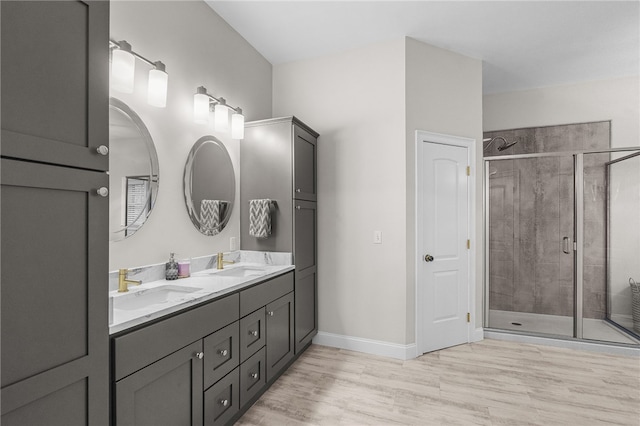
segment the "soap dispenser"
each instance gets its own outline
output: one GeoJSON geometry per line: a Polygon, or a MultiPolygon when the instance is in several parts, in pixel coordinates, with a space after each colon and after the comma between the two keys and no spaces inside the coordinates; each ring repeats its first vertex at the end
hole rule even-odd
{"type": "Polygon", "coordinates": [[[165,276],[166,280],[174,280],[178,279],[179,272],[178,268],[178,264],[175,260],[174,257],[174,253],[170,253],[170,258],[168,262],[166,263],[165,268],[165,276]]]}

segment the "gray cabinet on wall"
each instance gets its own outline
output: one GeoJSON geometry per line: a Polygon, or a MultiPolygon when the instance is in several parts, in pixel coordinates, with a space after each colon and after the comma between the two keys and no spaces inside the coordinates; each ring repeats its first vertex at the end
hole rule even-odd
{"type": "Polygon", "coordinates": [[[108,276],[108,198],[98,195],[96,190],[108,186],[108,158],[98,154],[95,148],[100,145],[108,146],[108,56],[109,2],[60,1],[27,2],[2,0],[1,6],[2,141],[1,188],[1,339],[2,425],[46,424],[50,425],[107,424],[109,420],[107,280],[108,276]]]}
{"type": "Polygon", "coordinates": [[[318,134],[295,117],[286,117],[246,123],[245,137],[240,145],[241,167],[240,180],[241,248],[246,250],[293,252],[295,266],[295,300],[294,307],[295,353],[301,352],[306,347],[317,332],[317,203],[317,142],[318,134]],[[266,198],[275,201],[271,210],[272,224],[272,236],[262,239],[249,236],[249,200],[266,198]]]}

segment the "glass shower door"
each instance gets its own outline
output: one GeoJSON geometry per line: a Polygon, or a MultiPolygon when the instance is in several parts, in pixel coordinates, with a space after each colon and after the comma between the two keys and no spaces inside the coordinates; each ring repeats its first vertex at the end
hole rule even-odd
{"type": "Polygon", "coordinates": [[[580,337],[585,339],[630,344],[638,343],[633,334],[640,335],[640,325],[634,329],[633,318],[633,297],[630,282],[640,282],[640,151],[632,152],[584,154],[582,203],[584,212],[582,266],[582,315],[578,319],[582,324],[580,337]]]}
{"type": "Polygon", "coordinates": [[[535,155],[509,159],[486,160],[486,192],[485,206],[487,213],[487,274],[489,306],[488,323],[489,328],[504,329],[532,333],[570,337],[574,336],[575,291],[574,286],[575,263],[574,236],[574,157],[570,155],[546,156],[535,155]]]}

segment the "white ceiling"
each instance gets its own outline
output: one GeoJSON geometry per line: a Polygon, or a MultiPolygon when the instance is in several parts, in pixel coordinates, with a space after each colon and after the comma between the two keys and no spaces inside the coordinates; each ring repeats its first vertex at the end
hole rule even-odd
{"type": "Polygon", "coordinates": [[[267,59],[274,65],[348,50],[374,43],[399,39],[408,36],[429,44],[483,60],[483,93],[495,93],[640,74],[640,1],[356,1],[230,1],[206,0],[209,5],[267,59]]]}

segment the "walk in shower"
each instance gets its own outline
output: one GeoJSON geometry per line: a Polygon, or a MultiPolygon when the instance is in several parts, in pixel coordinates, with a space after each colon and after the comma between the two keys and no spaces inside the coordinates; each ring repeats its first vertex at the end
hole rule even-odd
{"type": "Polygon", "coordinates": [[[640,329],[633,329],[630,279],[640,282],[640,148],[610,149],[611,122],[599,122],[498,131],[485,133],[484,149],[485,195],[485,328],[515,331],[520,333],[632,345],[640,344],[640,329]]]}

